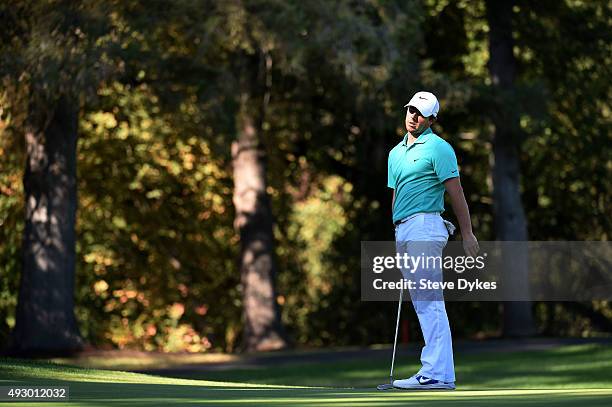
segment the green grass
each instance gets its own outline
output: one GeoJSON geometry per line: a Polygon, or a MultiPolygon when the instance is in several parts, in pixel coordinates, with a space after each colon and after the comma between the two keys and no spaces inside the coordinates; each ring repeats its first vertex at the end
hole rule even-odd
{"type": "MultiPolygon", "coordinates": [[[[519,388],[561,389],[566,388],[612,388],[612,347],[597,345],[566,346],[542,351],[473,354],[464,356],[456,355],[456,369],[457,383],[461,389],[478,390],[482,389],[519,388]]],[[[299,366],[280,365],[272,369],[248,369],[207,372],[203,374],[189,374],[189,378],[205,378],[211,380],[228,380],[240,382],[290,385],[368,387],[388,377],[390,360],[359,359],[351,362],[322,364],[306,364],[299,366]]],[[[409,377],[419,369],[418,358],[414,357],[411,361],[399,359],[396,364],[395,377],[409,377]]],[[[177,373],[176,377],[186,377],[177,373]]]]}
{"type": "MultiPolygon", "coordinates": [[[[116,371],[100,370],[8,359],[0,360],[0,385],[69,385],[71,400],[63,405],[70,406],[125,406],[208,405],[233,406],[267,405],[324,406],[393,406],[398,405],[431,406],[508,406],[515,405],[540,406],[612,406],[612,348],[603,346],[581,345],[562,347],[550,350],[512,353],[487,353],[479,355],[457,356],[458,390],[453,392],[406,392],[398,391],[378,392],[373,389],[376,384],[383,382],[388,374],[388,361],[362,359],[339,363],[332,362],[196,373],[183,378],[161,377],[116,371]],[[317,385],[326,387],[305,387],[317,385]]],[[[417,365],[399,359],[398,376],[408,376],[416,371],[417,365]]]]}

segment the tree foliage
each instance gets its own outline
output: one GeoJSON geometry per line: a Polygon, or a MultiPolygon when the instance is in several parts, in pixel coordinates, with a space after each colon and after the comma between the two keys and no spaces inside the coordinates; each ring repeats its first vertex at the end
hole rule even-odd
{"type": "MultiPolygon", "coordinates": [[[[403,133],[403,105],[413,92],[424,87],[440,96],[442,111],[435,129],[457,149],[462,180],[479,239],[493,239],[496,232],[493,220],[491,167],[493,91],[488,73],[488,29],[484,1],[443,0],[403,1],[168,1],[21,2],[0,3],[2,61],[0,71],[0,340],[4,342],[14,325],[23,223],[24,126],[33,105],[50,110],[60,94],[72,94],[79,106],[76,316],[84,338],[95,345],[176,351],[235,350],[243,332],[238,240],[234,228],[230,145],[239,131],[240,96],[261,60],[268,64],[256,88],[247,89],[265,108],[259,132],[267,161],[267,192],[271,203],[278,270],[276,300],[289,333],[299,345],[364,344],[387,341],[393,333],[392,304],[359,302],[359,241],[392,239],[389,192],[385,185],[387,153],[403,133]]],[[[531,240],[606,240],[610,234],[609,131],[609,5],[603,1],[516,1],[512,14],[517,72],[513,95],[503,105],[517,114],[521,137],[521,194],[531,240]]],[[[611,317],[608,303],[536,305],[536,319],[542,332],[578,335],[605,329],[611,317]],[[580,329],[568,322],[578,317],[580,329]]],[[[497,304],[448,304],[451,321],[457,335],[496,334],[500,327],[497,304]]]]}

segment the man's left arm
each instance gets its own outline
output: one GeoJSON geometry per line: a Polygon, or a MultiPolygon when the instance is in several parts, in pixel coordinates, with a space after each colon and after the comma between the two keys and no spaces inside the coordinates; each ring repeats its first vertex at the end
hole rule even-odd
{"type": "Polygon", "coordinates": [[[450,197],[453,210],[458,220],[461,232],[465,252],[470,256],[475,257],[479,250],[478,241],[473,233],[469,209],[462,188],[459,177],[455,177],[447,179],[443,183],[450,197]]]}

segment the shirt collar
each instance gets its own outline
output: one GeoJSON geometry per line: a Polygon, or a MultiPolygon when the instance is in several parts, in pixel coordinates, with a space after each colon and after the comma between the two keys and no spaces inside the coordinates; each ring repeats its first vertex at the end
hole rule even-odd
{"type": "MultiPolygon", "coordinates": [[[[430,127],[422,133],[416,139],[413,144],[423,144],[429,139],[429,135],[433,133],[430,127]]],[[[403,140],[403,144],[404,146],[408,146],[407,141],[408,137],[408,133],[406,133],[403,140]]]]}

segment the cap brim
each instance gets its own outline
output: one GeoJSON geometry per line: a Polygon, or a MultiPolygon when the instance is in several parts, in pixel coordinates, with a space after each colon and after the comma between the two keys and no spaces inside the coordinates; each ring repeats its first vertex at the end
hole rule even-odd
{"type": "MultiPolygon", "coordinates": [[[[405,105],[404,104],[404,108],[406,108],[410,106],[413,106],[414,107],[422,113],[420,109],[416,106],[412,105],[409,103],[405,105]]],[[[437,117],[437,114],[432,112],[431,114],[426,116],[427,117],[434,116],[432,117],[437,117]]]]}

